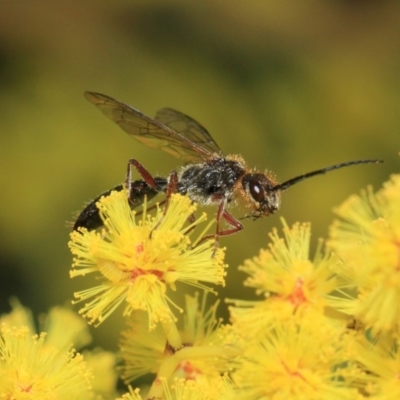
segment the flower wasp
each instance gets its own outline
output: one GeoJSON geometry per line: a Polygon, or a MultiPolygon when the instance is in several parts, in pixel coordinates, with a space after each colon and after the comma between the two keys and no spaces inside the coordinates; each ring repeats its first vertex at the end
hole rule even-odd
{"type": "Polygon", "coordinates": [[[242,200],[250,212],[247,216],[255,219],[275,213],[281,206],[281,192],[293,185],[305,179],[350,165],[383,162],[379,160],[358,160],[341,163],[300,175],[279,184],[271,173],[249,169],[241,156],[237,155],[224,156],[219,147],[205,128],[189,116],[169,108],[159,110],[154,119],[147,116],[135,109],[108,96],[92,92],[85,92],[86,98],[126,132],[140,142],[148,146],[158,148],[180,159],[185,164],[177,171],[172,171],[168,177],[154,177],[135,159],[129,160],[125,185],[121,184],[103,193],[87,205],[77,218],[73,230],[84,227],[92,231],[103,224],[95,203],[102,197],[109,195],[112,190],[127,190],[131,209],[143,203],[146,195],[148,200],[160,193],[166,193],[166,204],[172,192],[188,195],[192,200],[206,205],[217,204],[215,240],[220,236],[233,234],[243,229],[243,225],[227,210],[229,204],[237,200],[242,200]],[[132,169],[137,171],[142,178],[138,180],[132,180],[132,169]],[[227,229],[220,228],[222,219],[228,225],[227,229]]]}

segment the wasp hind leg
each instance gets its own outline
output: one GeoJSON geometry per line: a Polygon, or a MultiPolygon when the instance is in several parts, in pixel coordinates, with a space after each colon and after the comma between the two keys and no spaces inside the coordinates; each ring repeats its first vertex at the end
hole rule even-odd
{"type": "Polygon", "coordinates": [[[96,204],[102,197],[106,197],[110,195],[112,191],[121,191],[127,189],[130,208],[133,209],[143,204],[145,197],[149,200],[156,196],[159,192],[165,192],[168,184],[166,178],[157,177],[153,177],[137,160],[131,159],[128,163],[125,185],[123,184],[118,185],[111,189],[104,192],[86,205],[77,218],[73,226],[73,230],[77,230],[80,228],[85,228],[91,231],[99,228],[104,225],[97,207],[96,204]],[[132,181],[132,171],[133,167],[135,168],[143,179],[132,181]]]}
{"type": "Polygon", "coordinates": [[[136,181],[132,181],[132,168],[134,167],[137,171],[139,174],[148,185],[149,186],[155,190],[158,190],[158,186],[156,180],[147,170],[140,162],[134,159],[129,159],[127,167],[127,171],[125,183],[126,187],[129,191],[130,194],[131,190],[130,191],[132,184],[136,181]]]}

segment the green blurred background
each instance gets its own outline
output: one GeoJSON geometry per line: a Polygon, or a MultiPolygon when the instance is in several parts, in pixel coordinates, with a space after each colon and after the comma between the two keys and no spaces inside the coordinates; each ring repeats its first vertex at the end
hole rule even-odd
{"type": "MultiPolygon", "coordinates": [[[[386,164],[352,167],[304,182],[284,193],[281,212],[267,219],[245,222],[245,230],[238,235],[222,239],[230,267],[225,295],[244,298],[249,292],[242,288],[237,266],[267,244],[267,234],[273,226],[280,226],[279,216],[284,216],[290,225],[296,221],[311,221],[314,244],[318,237],[326,237],[327,228],[333,217],[332,208],[368,184],[378,188],[398,166],[400,119],[400,3],[383,1],[251,1],[205,0],[201,2],[173,1],[31,1],[1,2],[0,23],[0,175],[1,179],[0,246],[1,311],[9,310],[8,297],[15,295],[36,312],[46,311],[50,305],[68,303],[73,291],[85,288],[79,279],[70,282],[68,274],[71,257],[67,248],[69,230],[67,226],[86,201],[123,180],[128,158],[135,157],[154,174],[166,174],[180,163],[167,155],[136,143],[103,116],[83,98],[83,91],[90,90],[107,94],[129,104],[151,116],[159,109],[166,106],[178,109],[200,121],[210,132],[226,154],[241,153],[251,167],[272,169],[281,181],[305,172],[343,161],[366,158],[383,158],[386,164]]],[[[116,316],[96,330],[98,342],[111,349],[120,321],[116,316]]]]}

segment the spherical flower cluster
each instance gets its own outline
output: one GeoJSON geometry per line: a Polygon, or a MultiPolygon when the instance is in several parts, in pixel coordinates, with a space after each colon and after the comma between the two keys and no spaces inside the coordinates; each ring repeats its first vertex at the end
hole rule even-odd
{"type": "Polygon", "coordinates": [[[155,218],[148,215],[145,208],[140,219],[136,217],[136,212],[131,210],[125,192],[114,192],[110,196],[102,198],[98,203],[105,227],[100,232],[83,230],[71,234],[70,248],[74,256],[73,267],[70,277],[81,276],[94,273],[101,277],[101,283],[94,287],[75,293],[77,300],[86,302],[80,313],[91,321],[99,324],[111,314],[121,303],[125,302],[124,316],[130,315],[133,310],[143,310],[148,312],[150,327],[155,328],[157,323],[174,320],[174,315],[171,309],[174,304],[168,294],[168,288],[174,290],[177,282],[183,282],[199,288],[207,288],[202,282],[220,285],[224,284],[225,266],[223,262],[224,251],[220,248],[216,249],[213,240],[205,240],[193,247],[188,234],[205,219],[204,215],[193,222],[189,222],[196,208],[187,197],[175,194],[169,199],[168,210],[165,214],[158,209],[155,218]]]}
{"type": "Polygon", "coordinates": [[[385,333],[399,329],[400,313],[400,175],[395,175],[375,194],[370,187],[359,195],[353,195],[337,209],[336,213],[340,218],[333,223],[330,232],[329,246],[342,262],[334,270],[343,280],[341,290],[346,296],[332,297],[331,304],[360,321],[375,334],[385,333]]]}

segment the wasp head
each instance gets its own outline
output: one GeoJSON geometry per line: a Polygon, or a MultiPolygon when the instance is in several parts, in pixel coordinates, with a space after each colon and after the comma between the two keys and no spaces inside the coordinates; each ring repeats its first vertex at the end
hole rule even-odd
{"type": "Polygon", "coordinates": [[[280,208],[281,202],[281,195],[279,190],[274,190],[276,183],[274,180],[265,174],[259,173],[254,173],[250,174],[245,174],[242,180],[243,187],[248,204],[253,210],[250,216],[256,218],[275,213],[280,208]]]}

